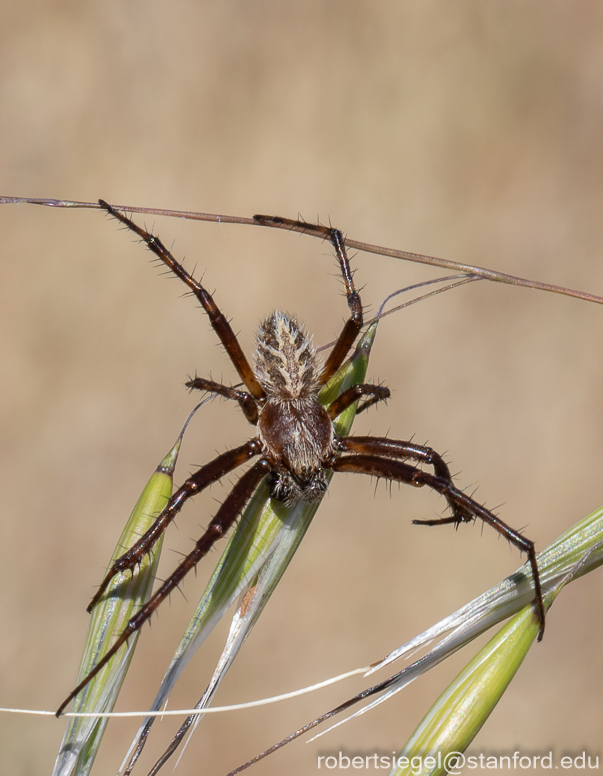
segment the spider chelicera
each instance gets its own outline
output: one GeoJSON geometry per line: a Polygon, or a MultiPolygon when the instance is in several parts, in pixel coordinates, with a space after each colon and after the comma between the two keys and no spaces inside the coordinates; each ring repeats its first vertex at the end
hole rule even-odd
{"type": "Polygon", "coordinates": [[[364,325],[362,304],[354,283],[342,233],[335,228],[257,214],[253,219],[258,223],[309,232],[332,243],[340,266],[350,315],[324,364],[319,360],[310,337],[293,317],[276,311],[261,323],[257,336],[254,368],[249,364],[228,321],[205,288],[191,276],[156,237],[101,199],[99,205],[140,237],[148,247],[197,297],[242,381],[244,389],[226,386],[197,376],[186,386],[236,400],[248,421],[256,427],[256,436],[241,446],[223,453],[189,477],[171,498],[151,528],[113,564],[88,607],[89,612],[99,602],[115,574],[136,568],[183,506],[186,501],[254,457],[260,458],[245,472],[231,490],[195,547],[141,609],[133,616],[110,649],[58,709],[57,716],[143,624],[221,537],[228,532],[263,479],[268,478],[271,497],[287,505],[320,500],[327,487],[325,471],[358,473],[435,490],[445,498],[452,513],[449,517],[412,522],[428,526],[483,520],[529,556],[535,593],[534,605],[540,625],[539,641],[544,633],[545,614],[534,543],[456,487],[444,459],[431,448],[388,438],[354,436],[338,437],[334,429],[333,420],[358,400],[358,413],[391,395],[386,387],[368,384],[353,385],[325,408],[318,402],[318,392],[341,366],[364,325]],[[432,474],[404,461],[432,465],[432,474]]]}

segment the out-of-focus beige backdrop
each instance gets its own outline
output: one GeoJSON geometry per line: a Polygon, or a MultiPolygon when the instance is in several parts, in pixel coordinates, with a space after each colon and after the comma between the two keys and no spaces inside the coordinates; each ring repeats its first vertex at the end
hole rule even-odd
{"type": "MultiPolygon", "coordinates": [[[[603,294],[603,8],[599,2],[516,1],[328,2],[77,2],[4,2],[0,22],[0,194],[93,200],[246,215],[261,212],[333,222],[353,238],[471,263],[603,294]]],[[[141,487],[175,438],[194,401],[182,385],[192,372],[232,381],[235,375],[203,316],[178,283],[161,277],[145,250],[98,212],[2,206],[0,212],[1,411],[0,706],[54,709],[73,684],[87,624],[86,606],[141,487]]],[[[482,282],[431,300],[382,322],[369,375],[392,388],[392,401],[358,419],[357,431],[414,439],[446,452],[461,486],[478,486],[477,497],[544,546],[602,503],[603,307],[548,294],[482,282]]],[[[344,476],[336,478],[305,542],[216,699],[223,704],[281,693],[373,661],[497,582],[519,565],[520,555],[486,527],[420,529],[410,520],[438,515],[444,504],[433,495],[344,476]]],[[[600,571],[568,587],[550,613],[545,641],[534,649],[472,748],[478,752],[602,751],[602,600],[600,571]]],[[[322,344],[333,338],[347,312],[334,259],[318,240],[267,230],[147,218],[215,293],[249,353],[259,319],[277,307],[297,313],[322,344]]],[[[364,686],[361,680],[298,701],[203,721],[176,772],[221,775],[364,686]]],[[[257,774],[313,774],[318,752],[393,753],[470,654],[464,652],[374,712],[307,747],[299,741],[255,768],[257,774]]],[[[206,563],[146,628],[118,708],[146,709],[210,571],[206,563]]],[[[51,719],[1,716],[0,770],[14,775],[50,773],[64,724],[51,719]]],[[[235,405],[217,401],[199,413],[184,443],[177,480],[216,453],[249,437],[250,428],[235,405]]],[[[438,273],[393,259],[359,254],[353,260],[365,305],[372,311],[389,292],[438,273]]],[[[186,509],[165,546],[163,577],[202,530],[226,490],[226,482],[186,509]]],[[[222,627],[188,668],[171,705],[192,706],[205,687],[227,631],[222,627]]],[[[114,774],[138,723],[112,722],[94,773],[114,774]]],[[[145,773],[177,727],[174,721],[157,724],[138,772],[145,773]]]]}

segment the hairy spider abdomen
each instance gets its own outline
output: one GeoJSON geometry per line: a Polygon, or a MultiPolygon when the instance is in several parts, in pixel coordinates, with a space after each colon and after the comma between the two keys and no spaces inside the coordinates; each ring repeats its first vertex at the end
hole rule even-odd
{"type": "Polygon", "coordinates": [[[312,339],[293,317],[279,311],[276,311],[261,323],[257,335],[255,361],[255,374],[267,396],[282,399],[295,399],[316,396],[320,385],[319,380],[323,364],[318,362],[312,339]]]}

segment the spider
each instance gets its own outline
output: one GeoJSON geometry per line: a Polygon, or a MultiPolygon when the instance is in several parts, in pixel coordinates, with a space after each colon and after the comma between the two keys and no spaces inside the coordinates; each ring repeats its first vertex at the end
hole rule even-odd
{"type": "Polygon", "coordinates": [[[528,555],[535,590],[534,606],[540,625],[538,640],[543,638],[545,614],[534,543],[456,487],[444,459],[433,448],[388,438],[357,436],[338,437],[332,421],[355,402],[359,402],[357,413],[391,396],[388,388],[370,384],[355,384],[324,408],[317,399],[319,391],[340,368],[363,327],[362,301],[355,287],[343,236],[339,229],[265,215],[253,216],[256,223],[306,231],[331,242],[340,266],[350,315],[324,363],[318,358],[311,339],[296,319],[277,310],[262,322],[257,335],[254,368],[250,365],[231,327],[209,292],[185,270],[158,238],[101,199],[98,205],[140,237],[145,244],[195,294],[241,379],[244,388],[227,386],[198,376],[186,383],[187,387],[212,393],[237,402],[248,421],[257,429],[254,437],[239,447],[223,453],[190,476],[171,498],[150,529],[114,563],[88,606],[89,613],[100,600],[115,574],[135,569],[182,508],[186,501],[257,455],[259,459],[240,477],[191,551],[141,609],[130,620],[111,648],[58,708],[57,716],[144,623],[222,536],[228,532],[261,482],[267,477],[271,497],[288,506],[319,500],[327,490],[326,471],[358,473],[434,490],[445,498],[452,515],[437,519],[412,521],[422,525],[460,524],[480,518],[528,555]],[[431,465],[432,474],[406,461],[431,465]]]}

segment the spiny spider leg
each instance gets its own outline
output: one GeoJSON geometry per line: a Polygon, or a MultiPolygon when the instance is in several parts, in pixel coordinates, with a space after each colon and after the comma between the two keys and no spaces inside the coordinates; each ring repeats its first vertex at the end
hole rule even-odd
{"type": "Polygon", "coordinates": [[[208,379],[196,377],[185,383],[186,388],[202,390],[222,396],[237,401],[247,419],[251,424],[256,425],[258,418],[258,407],[251,395],[244,391],[220,384],[208,379]]]}
{"type": "Polygon", "coordinates": [[[225,452],[201,468],[184,482],[182,486],[174,493],[151,527],[136,543],[114,562],[87,608],[89,614],[103,596],[110,582],[116,574],[134,569],[151,549],[188,500],[250,459],[261,452],[261,443],[254,439],[239,447],[225,452]]]}
{"type": "Polygon", "coordinates": [[[462,511],[482,520],[491,526],[520,550],[527,553],[532,572],[535,593],[534,604],[539,624],[538,641],[542,640],[545,626],[545,611],[534,543],[512,528],[456,487],[448,480],[413,467],[402,462],[374,455],[358,454],[349,456],[343,456],[334,460],[332,467],[334,471],[339,471],[366,474],[420,487],[426,486],[431,488],[459,506],[462,511]]]}
{"type": "Polygon", "coordinates": [[[432,526],[450,524],[457,526],[462,522],[469,522],[474,518],[471,516],[460,519],[455,515],[453,516],[429,519],[416,519],[412,521],[413,525],[419,525],[432,526]]]}
{"type": "MultiPolygon", "coordinates": [[[[400,459],[410,459],[434,466],[434,475],[446,481],[453,485],[452,477],[448,466],[440,455],[432,448],[411,443],[387,438],[353,436],[341,439],[341,448],[347,452],[368,454],[400,459]]],[[[449,517],[426,521],[420,520],[412,522],[416,524],[436,525],[436,524],[469,522],[474,519],[473,512],[464,510],[455,500],[443,494],[446,498],[453,515],[449,517]]]]}
{"type": "Polygon", "coordinates": [[[327,411],[330,418],[334,420],[346,409],[363,396],[370,396],[357,408],[356,415],[378,402],[390,398],[391,393],[389,389],[383,386],[379,386],[368,384],[358,384],[351,387],[338,397],[328,406],[327,411]]]}
{"type": "Polygon", "coordinates": [[[245,385],[252,395],[257,398],[264,398],[265,393],[255,377],[249,364],[228,321],[219,309],[210,293],[197,281],[190,275],[163,244],[160,239],[140,227],[124,214],[114,208],[101,198],[99,205],[128,228],[137,234],[146,244],[149,249],[175,273],[192,291],[209,317],[211,325],[218,336],[237,371],[245,385]]]}
{"type": "Polygon", "coordinates": [[[262,225],[277,224],[312,235],[320,236],[330,241],[335,249],[340,266],[344,282],[347,301],[351,314],[344,326],[335,345],[328,356],[322,373],[319,379],[320,385],[325,385],[340,367],[357,337],[363,325],[363,313],[360,297],[355,288],[353,277],[345,247],[344,237],[340,230],[319,224],[315,225],[281,217],[262,215],[254,215],[254,220],[262,225]]]}
{"type": "Polygon", "coordinates": [[[228,532],[262,480],[271,469],[273,465],[263,457],[253,465],[236,483],[212,520],[204,534],[196,543],[194,548],[183,560],[172,574],[149,600],[130,620],[111,648],[63,702],[57,711],[55,716],[59,717],[71,701],[109,661],[134,633],[138,631],[151,616],[157,608],[180,583],[183,579],[211,549],[215,542],[228,532]]]}

